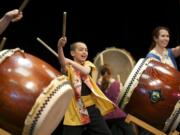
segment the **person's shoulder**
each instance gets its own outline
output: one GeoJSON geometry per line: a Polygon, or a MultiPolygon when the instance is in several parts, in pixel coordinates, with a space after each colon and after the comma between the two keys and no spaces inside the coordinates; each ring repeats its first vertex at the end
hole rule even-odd
{"type": "Polygon", "coordinates": [[[110,81],[111,84],[116,85],[120,85],[120,82],[117,80],[113,78],[111,78],[110,81]]]}
{"type": "MultiPolygon", "coordinates": [[[[109,80],[110,83],[113,83],[117,81],[114,78],[111,78],[109,80]]],[[[118,82],[118,81],[117,82],[118,82]]]]}
{"type": "Polygon", "coordinates": [[[160,61],[161,59],[159,54],[156,54],[158,53],[154,50],[151,50],[146,56],[146,58],[150,58],[160,61]]]}
{"type": "Polygon", "coordinates": [[[92,62],[87,60],[86,62],[85,60],[85,66],[89,66],[95,68],[96,67],[92,62]]]}

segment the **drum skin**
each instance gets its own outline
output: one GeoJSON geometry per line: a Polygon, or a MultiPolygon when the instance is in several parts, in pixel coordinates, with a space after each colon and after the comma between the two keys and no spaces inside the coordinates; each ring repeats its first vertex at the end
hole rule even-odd
{"type": "Polygon", "coordinates": [[[36,100],[36,99],[45,87],[55,78],[60,75],[60,72],[58,71],[47,63],[40,59],[30,54],[21,52],[22,51],[17,51],[16,53],[11,56],[5,59],[0,65],[0,128],[4,129],[10,132],[14,135],[20,135],[22,131],[24,125],[24,121],[28,113],[36,100]]]}
{"type": "Polygon", "coordinates": [[[92,75],[94,80],[97,81],[97,77],[98,79],[100,75],[98,72],[102,65],[103,64],[107,64],[111,66],[112,70],[112,77],[118,80],[117,76],[119,75],[121,79],[119,80],[123,83],[123,85],[127,78],[134,66],[135,61],[133,57],[131,56],[130,52],[129,52],[124,49],[122,49],[114,47],[111,47],[107,48],[101,52],[97,54],[98,55],[94,58],[94,62],[93,62],[96,66],[98,70],[96,74],[94,71],[92,75]],[[125,67],[127,68],[124,68],[125,67]]]}
{"type": "Polygon", "coordinates": [[[133,115],[158,129],[162,130],[164,126],[166,121],[170,116],[174,109],[174,107],[180,98],[180,72],[173,68],[167,65],[154,60],[153,60],[148,63],[147,67],[143,72],[140,77],[138,81],[139,81],[137,86],[134,90],[127,105],[124,107],[125,112],[129,113],[133,115]],[[153,92],[157,92],[159,96],[156,96],[159,98],[152,98],[152,94],[153,92]]]}

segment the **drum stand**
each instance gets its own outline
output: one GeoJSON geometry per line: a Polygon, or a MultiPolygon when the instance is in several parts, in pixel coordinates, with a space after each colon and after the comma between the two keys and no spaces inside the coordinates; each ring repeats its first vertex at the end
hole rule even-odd
{"type": "Polygon", "coordinates": [[[0,135],[12,135],[6,131],[5,130],[0,128],[0,135]]]}
{"type": "Polygon", "coordinates": [[[177,131],[169,132],[171,133],[167,134],[155,128],[141,120],[130,114],[128,114],[125,120],[126,123],[132,123],[143,128],[156,135],[180,135],[180,133],[177,131]]]}

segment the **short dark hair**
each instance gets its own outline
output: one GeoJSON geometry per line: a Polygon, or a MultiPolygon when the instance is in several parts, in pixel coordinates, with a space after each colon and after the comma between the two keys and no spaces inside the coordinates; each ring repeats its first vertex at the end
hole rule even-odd
{"type": "Polygon", "coordinates": [[[111,65],[105,64],[103,65],[102,65],[100,69],[100,73],[101,75],[105,75],[106,72],[107,74],[110,75],[112,74],[110,66],[111,65]]]}
{"type": "Polygon", "coordinates": [[[70,46],[70,51],[74,51],[76,49],[76,45],[79,43],[82,43],[86,45],[84,42],[77,41],[77,42],[72,43],[70,46]]]}

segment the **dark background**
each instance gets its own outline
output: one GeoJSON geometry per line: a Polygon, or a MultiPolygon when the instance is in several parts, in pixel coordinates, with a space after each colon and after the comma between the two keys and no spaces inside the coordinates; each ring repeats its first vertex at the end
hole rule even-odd
{"type": "MultiPolygon", "coordinates": [[[[36,56],[42,59],[56,68],[59,69],[59,64],[57,58],[37,41],[36,38],[39,37],[57,52],[57,41],[62,35],[62,24],[63,12],[67,11],[67,34],[68,42],[65,48],[65,55],[69,57],[69,44],[75,41],[83,41],[88,45],[89,51],[89,60],[93,61],[97,54],[98,53],[109,47],[115,47],[125,49],[129,52],[136,61],[146,55],[151,42],[151,33],[154,28],[159,25],[167,26],[171,31],[171,38],[169,47],[174,47],[178,44],[180,44],[180,1],[176,0],[129,0],[90,0],[30,0],[30,1],[23,11],[24,16],[22,20],[18,22],[10,24],[4,33],[0,37],[1,40],[4,36],[8,38],[7,39],[4,49],[9,48],[14,48],[19,47],[27,52],[36,56]]],[[[4,16],[4,13],[15,8],[19,8],[23,0],[0,0],[0,16],[4,16]]],[[[180,57],[177,61],[180,66],[180,57]]]]}
{"type": "MultiPolygon", "coordinates": [[[[89,51],[89,60],[93,61],[96,55],[108,47],[115,47],[125,49],[129,52],[136,61],[140,58],[145,56],[150,45],[151,39],[151,33],[154,27],[161,25],[169,27],[171,31],[171,38],[169,47],[174,47],[178,44],[180,44],[180,4],[178,0],[146,0],[142,1],[136,0],[137,1],[120,0],[122,1],[114,0],[99,1],[97,0],[30,0],[30,1],[23,11],[24,16],[22,20],[16,23],[12,23],[0,37],[2,39],[3,36],[7,37],[7,41],[4,48],[12,48],[19,47],[27,52],[32,54],[44,60],[58,69],[59,65],[56,57],[38,42],[35,38],[39,37],[53,49],[57,52],[57,42],[62,33],[62,26],[63,12],[67,11],[67,27],[66,27],[68,42],[65,48],[65,55],[69,58],[69,44],[79,40],[84,42],[88,45],[89,51]]],[[[15,8],[19,8],[23,0],[1,0],[0,4],[1,6],[0,15],[2,16],[7,11],[15,8]]],[[[177,60],[179,64],[179,59],[177,59],[177,60]]]]}

